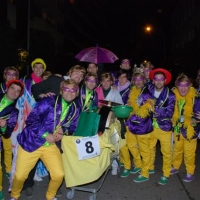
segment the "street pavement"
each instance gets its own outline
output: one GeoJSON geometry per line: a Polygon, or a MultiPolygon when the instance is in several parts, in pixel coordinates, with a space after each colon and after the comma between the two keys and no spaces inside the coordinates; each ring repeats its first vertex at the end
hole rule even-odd
{"type": "MultiPolygon", "coordinates": [[[[142,183],[136,183],[132,180],[139,175],[137,174],[131,174],[126,178],[120,178],[119,176],[115,176],[111,175],[111,171],[109,171],[100,189],[97,193],[97,200],[199,200],[200,198],[200,142],[198,142],[197,150],[196,155],[196,163],[195,178],[192,182],[188,183],[183,182],[182,180],[185,176],[185,167],[183,164],[181,167],[178,174],[170,176],[168,184],[164,186],[159,185],[158,182],[162,174],[162,157],[160,151],[160,147],[157,143],[157,148],[155,168],[155,174],[150,175],[150,180],[142,183]]],[[[33,188],[34,192],[34,196],[31,198],[26,198],[23,191],[21,195],[20,200],[45,200],[45,194],[48,184],[48,177],[44,177],[42,182],[36,182],[33,188]]],[[[75,191],[74,200],[88,200],[92,193],[85,192],[81,191],[75,191]]],[[[3,189],[5,196],[5,200],[9,200],[10,195],[7,191],[8,185],[8,179],[4,176],[3,185],[3,189]]],[[[66,200],[66,192],[70,191],[68,188],[67,190],[63,182],[62,189],[62,196],[58,197],[58,200],[66,200]]],[[[89,188],[98,188],[102,182],[102,178],[100,180],[94,183],[87,186],[89,188]]],[[[121,172],[123,169],[121,166],[121,172]]]]}

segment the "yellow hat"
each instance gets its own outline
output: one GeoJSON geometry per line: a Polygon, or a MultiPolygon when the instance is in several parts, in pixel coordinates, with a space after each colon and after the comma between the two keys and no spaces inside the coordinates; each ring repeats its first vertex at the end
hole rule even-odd
{"type": "Polygon", "coordinates": [[[45,71],[46,69],[46,65],[43,59],[39,58],[36,58],[36,59],[32,61],[31,65],[32,69],[36,63],[39,63],[43,64],[44,68],[45,71]]]}

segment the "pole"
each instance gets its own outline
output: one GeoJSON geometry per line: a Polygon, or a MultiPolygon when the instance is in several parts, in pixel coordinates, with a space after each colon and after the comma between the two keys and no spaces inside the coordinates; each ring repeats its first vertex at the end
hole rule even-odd
{"type": "MultiPolygon", "coordinates": [[[[29,56],[30,46],[30,0],[28,0],[28,10],[27,25],[27,52],[29,56]]],[[[29,73],[29,65],[27,62],[27,76],[29,73]]]]}

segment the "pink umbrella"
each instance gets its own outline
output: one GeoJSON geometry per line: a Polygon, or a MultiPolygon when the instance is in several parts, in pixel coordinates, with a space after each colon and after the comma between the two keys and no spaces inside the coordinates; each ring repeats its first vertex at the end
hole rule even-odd
{"type": "Polygon", "coordinates": [[[117,60],[119,59],[114,53],[106,49],[96,46],[97,47],[93,47],[87,48],[78,53],[75,57],[76,58],[80,61],[87,62],[96,63],[94,64],[107,63],[113,63],[117,60]]]}

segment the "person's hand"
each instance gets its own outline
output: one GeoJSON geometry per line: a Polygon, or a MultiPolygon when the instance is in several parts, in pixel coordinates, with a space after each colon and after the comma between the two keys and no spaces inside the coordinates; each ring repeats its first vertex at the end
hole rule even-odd
{"type": "Polygon", "coordinates": [[[7,124],[6,120],[5,119],[1,119],[0,117],[0,127],[2,127],[2,128],[6,126],[7,124]]]}
{"type": "Polygon", "coordinates": [[[200,122],[200,114],[199,110],[196,114],[195,112],[195,116],[198,120],[195,122],[198,123],[200,122]]]}
{"type": "Polygon", "coordinates": [[[47,142],[51,144],[55,143],[55,138],[53,134],[48,134],[45,138],[47,142]]]}
{"type": "Polygon", "coordinates": [[[43,93],[38,96],[41,98],[48,97],[56,95],[54,94],[56,93],[49,92],[45,94],[43,93]]]}
{"type": "Polygon", "coordinates": [[[55,136],[54,137],[56,142],[61,140],[63,136],[62,134],[57,133],[53,135],[55,136]]]}
{"type": "Polygon", "coordinates": [[[192,118],[190,122],[191,124],[192,125],[196,125],[197,122],[196,119],[192,118]]]}
{"type": "Polygon", "coordinates": [[[60,129],[57,129],[54,135],[55,141],[60,141],[61,140],[63,136],[63,132],[62,128],[58,128],[60,129]]]}
{"type": "Polygon", "coordinates": [[[54,74],[55,76],[62,77],[62,75],[60,74],[54,74]]]}

